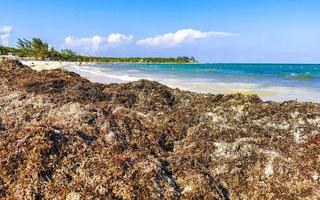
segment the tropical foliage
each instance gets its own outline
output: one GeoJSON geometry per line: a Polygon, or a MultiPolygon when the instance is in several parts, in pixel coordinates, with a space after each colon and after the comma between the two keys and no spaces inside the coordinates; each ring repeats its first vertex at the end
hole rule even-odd
{"type": "Polygon", "coordinates": [[[57,60],[66,61],[89,62],[101,62],[106,63],[110,62],[115,63],[193,63],[197,62],[194,57],[189,58],[185,56],[181,57],[174,58],[152,57],[143,57],[145,58],[139,57],[122,58],[108,57],[100,57],[86,56],[80,55],[73,51],[69,49],[65,49],[60,51],[55,50],[53,47],[49,47],[48,43],[44,42],[39,38],[33,38],[31,41],[23,38],[24,39],[18,39],[17,44],[17,48],[6,47],[0,46],[0,55],[6,55],[11,54],[15,56],[22,57],[31,57],[40,60],[57,60]]]}

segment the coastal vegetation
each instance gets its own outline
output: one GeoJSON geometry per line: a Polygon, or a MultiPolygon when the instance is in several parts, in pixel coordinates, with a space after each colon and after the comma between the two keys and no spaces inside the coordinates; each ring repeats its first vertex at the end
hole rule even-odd
{"type": "Polygon", "coordinates": [[[89,62],[114,63],[195,63],[197,62],[194,57],[190,57],[184,56],[175,58],[153,57],[130,57],[126,58],[114,57],[100,57],[92,56],[80,55],[76,52],[70,49],[64,49],[60,51],[57,50],[53,47],[49,47],[48,43],[44,42],[39,38],[33,38],[32,40],[22,39],[18,39],[17,44],[17,48],[8,47],[0,46],[0,55],[11,55],[21,57],[29,57],[39,60],[55,60],[66,61],[89,62]]]}

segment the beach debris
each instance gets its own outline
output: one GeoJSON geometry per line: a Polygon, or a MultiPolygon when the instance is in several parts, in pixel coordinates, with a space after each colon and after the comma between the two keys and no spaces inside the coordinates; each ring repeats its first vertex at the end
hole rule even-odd
{"type": "Polygon", "coordinates": [[[59,69],[38,72],[30,69],[17,61],[5,60],[0,62],[0,199],[66,199],[70,200],[89,199],[283,199],[319,199],[320,189],[320,125],[320,105],[315,103],[300,103],[293,101],[280,103],[264,102],[256,95],[231,94],[227,95],[200,94],[170,88],[156,82],[144,80],[123,84],[113,84],[105,85],[91,82],[74,73],[59,69]]]}
{"type": "Polygon", "coordinates": [[[24,69],[31,69],[27,66],[22,64],[20,61],[7,58],[0,58],[0,68],[3,70],[7,70],[24,69]]]}

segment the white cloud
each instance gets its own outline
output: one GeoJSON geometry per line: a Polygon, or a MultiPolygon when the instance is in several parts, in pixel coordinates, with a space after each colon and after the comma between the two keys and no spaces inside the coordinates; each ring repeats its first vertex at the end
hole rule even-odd
{"type": "Polygon", "coordinates": [[[130,43],[133,39],[133,35],[131,35],[127,36],[119,33],[114,33],[110,34],[107,38],[107,40],[110,45],[116,45],[126,43],[130,43]]]}
{"type": "MultiPolygon", "coordinates": [[[[237,34],[226,32],[220,32],[212,31],[204,32],[199,30],[191,29],[182,29],[175,32],[142,39],[137,41],[136,45],[142,46],[157,47],[175,47],[187,42],[191,42],[197,39],[213,37],[224,37],[233,36],[237,34]]],[[[110,48],[116,48],[121,47],[132,42],[134,37],[133,35],[126,35],[119,33],[113,33],[105,37],[97,35],[92,37],[76,38],[70,36],[66,37],[62,48],[72,48],[79,51],[96,52],[100,50],[104,50],[110,48]]]]}
{"type": "Polygon", "coordinates": [[[64,46],[68,48],[78,48],[87,51],[98,51],[103,48],[112,47],[131,42],[133,40],[133,36],[131,35],[127,36],[119,33],[113,33],[106,37],[98,36],[98,35],[91,37],[79,38],[75,38],[71,36],[66,37],[64,42],[64,46]]]}
{"type": "Polygon", "coordinates": [[[11,26],[2,26],[4,27],[0,27],[0,37],[1,45],[6,46],[10,45],[9,44],[9,40],[10,34],[12,30],[13,27],[11,26]]]}
{"type": "Polygon", "coordinates": [[[10,33],[13,27],[11,26],[4,26],[0,28],[0,32],[1,34],[5,34],[10,33]]]}
{"type": "Polygon", "coordinates": [[[159,35],[154,37],[151,37],[147,38],[137,41],[137,45],[145,46],[160,47],[173,47],[178,46],[183,43],[192,41],[196,39],[212,37],[223,37],[232,36],[236,35],[234,33],[222,32],[211,31],[207,32],[203,32],[198,30],[192,29],[181,29],[174,33],[168,33],[163,35],[159,35]]]}
{"type": "Polygon", "coordinates": [[[70,37],[72,36],[69,36],[65,38],[65,46],[67,47],[76,48],[80,48],[84,49],[88,51],[90,50],[95,51],[99,50],[100,47],[104,40],[106,40],[107,39],[100,37],[102,36],[94,36],[90,38],[79,38],[81,39],[70,37]]]}

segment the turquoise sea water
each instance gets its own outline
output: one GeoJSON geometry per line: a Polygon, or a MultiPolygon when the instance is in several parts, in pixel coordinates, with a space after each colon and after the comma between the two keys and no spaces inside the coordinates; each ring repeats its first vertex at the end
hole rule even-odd
{"type": "Polygon", "coordinates": [[[95,81],[107,83],[114,82],[122,82],[133,81],[143,79],[155,80],[172,87],[205,93],[233,93],[238,92],[250,94],[253,93],[258,94],[262,99],[279,101],[292,100],[320,102],[320,65],[312,64],[98,64],[93,65],[71,66],[72,70],[76,71],[81,74],[95,81]]]}

